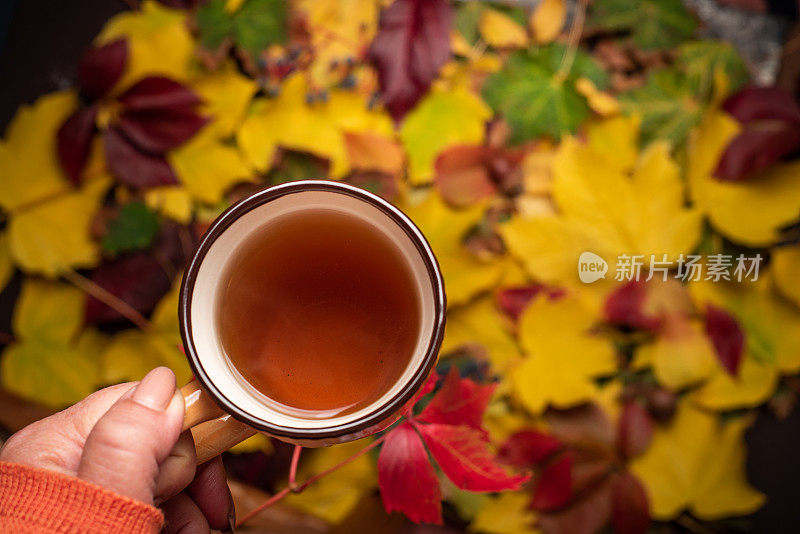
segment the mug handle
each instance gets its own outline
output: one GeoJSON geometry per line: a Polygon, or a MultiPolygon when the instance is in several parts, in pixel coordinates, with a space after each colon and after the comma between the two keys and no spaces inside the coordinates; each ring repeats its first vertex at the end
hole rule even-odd
{"type": "Polygon", "coordinates": [[[197,454],[197,463],[200,464],[218,455],[257,433],[254,429],[221,410],[195,378],[180,389],[185,401],[185,415],[182,431],[190,430],[193,437],[197,454]]]}

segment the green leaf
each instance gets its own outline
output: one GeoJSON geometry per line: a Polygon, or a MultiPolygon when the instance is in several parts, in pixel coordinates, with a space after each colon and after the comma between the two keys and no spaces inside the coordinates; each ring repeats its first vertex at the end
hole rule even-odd
{"type": "Polygon", "coordinates": [[[734,47],[729,43],[718,41],[695,41],[685,43],[679,47],[676,63],[687,75],[690,85],[697,87],[700,95],[710,95],[712,91],[715,73],[720,69],[727,79],[728,85],[727,89],[728,93],[734,93],[749,81],[749,74],[743,61],[734,47]]]}
{"type": "Polygon", "coordinates": [[[159,221],[157,215],[143,203],[139,201],[127,203],[121,208],[118,216],[109,223],[106,234],[102,242],[102,246],[105,251],[113,254],[125,251],[136,250],[145,248],[151,244],[159,229],[159,221]]]}
{"type": "Polygon", "coordinates": [[[596,0],[592,5],[589,23],[611,31],[624,31],[630,33],[636,46],[644,50],[658,50],[672,48],[691,37],[697,26],[695,18],[686,10],[681,0],[641,0],[634,2],[627,0],[596,0]]]}
{"type": "Polygon", "coordinates": [[[608,83],[607,75],[587,53],[578,50],[568,74],[562,78],[556,74],[561,66],[566,50],[564,45],[555,43],[512,54],[504,68],[490,77],[484,86],[483,95],[488,104],[497,112],[502,113],[512,128],[511,140],[515,143],[545,135],[558,139],[565,133],[573,133],[589,113],[589,107],[584,97],[578,93],[574,86],[575,80],[582,77],[590,78],[599,89],[605,88],[608,83]]]}
{"type": "Polygon", "coordinates": [[[237,11],[230,13],[226,10],[226,0],[211,0],[198,9],[195,16],[201,47],[210,50],[215,50],[224,45],[226,39],[230,39],[233,45],[253,59],[258,57],[260,53],[271,45],[284,42],[286,38],[286,0],[246,0],[237,11]]]}
{"type": "Polygon", "coordinates": [[[454,20],[454,27],[465,39],[469,44],[473,44],[479,39],[479,29],[478,29],[480,18],[484,8],[479,2],[466,2],[460,3],[455,11],[454,20]]]}
{"type": "Polygon", "coordinates": [[[651,72],[644,86],[621,95],[619,99],[624,113],[641,115],[642,121],[642,141],[646,144],[657,138],[669,140],[674,146],[683,145],[691,129],[700,121],[704,105],[696,96],[697,88],[684,73],[673,69],[664,69],[651,72]]]}

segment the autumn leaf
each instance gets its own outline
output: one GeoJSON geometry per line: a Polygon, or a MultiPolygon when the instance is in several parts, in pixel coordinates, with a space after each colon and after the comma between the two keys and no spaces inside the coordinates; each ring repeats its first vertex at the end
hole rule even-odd
{"type": "Polygon", "coordinates": [[[372,44],[369,55],[378,72],[381,98],[385,106],[396,122],[400,121],[428,90],[439,70],[450,57],[449,31],[452,17],[451,5],[445,0],[397,0],[381,12],[379,30],[372,44]]]}
{"type": "Polygon", "coordinates": [[[151,188],[145,194],[145,202],[150,209],[181,224],[187,224],[191,220],[193,213],[192,198],[184,187],[178,186],[164,186],[166,187],[151,188]]]}
{"type": "Polygon", "coordinates": [[[441,151],[457,145],[468,144],[481,144],[484,138],[485,123],[491,116],[490,110],[480,98],[466,89],[457,87],[449,89],[434,89],[407,115],[400,130],[400,136],[409,158],[409,180],[414,186],[430,181],[434,174],[434,162],[441,151]]]}
{"type": "Polygon", "coordinates": [[[613,477],[612,502],[612,523],[614,527],[614,532],[618,534],[643,534],[648,531],[651,522],[649,512],[649,503],[643,486],[630,472],[625,471],[613,477]]]}
{"type": "Polygon", "coordinates": [[[786,298],[790,300],[800,307],[800,247],[796,246],[788,246],[774,249],[772,252],[772,270],[774,282],[777,288],[782,294],[786,298]]]}
{"type": "Polygon", "coordinates": [[[558,450],[562,448],[562,444],[555,437],[536,430],[521,430],[511,435],[503,444],[498,453],[499,460],[509,465],[517,467],[530,467],[542,463],[558,450]]]}
{"type": "Polygon", "coordinates": [[[91,393],[101,383],[98,371],[99,354],[105,342],[104,337],[91,329],[81,333],[83,308],[85,304],[85,297],[80,290],[64,284],[29,278],[24,282],[19,299],[14,311],[13,328],[17,340],[4,350],[2,360],[2,379],[3,387],[24,397],[55,407],[61,407],[76,402],[91,393]]]}
{"type": "Polygon", "coordinates": [[[430,192],[420,204],[409,206],[403,206],[404,211],[422,231],[430,243],[437,257],[444,276],[448,298],[448,307],[465,303],[477,293],[494,285],[503,273],[504,265],[500,260],[483,261],[476,258],[461,244],[467,231],[477,223],[483,215],[484,207],[477,205],[465,210],[456,211],[447,207],[436,192],[430,192]]]}
{"type": "Polygon", "coordinates": [[[529,498],[526,494],[519,492],[504,492],[485,501],[474,517],[469,527],[471,531],[492,534],[538,534],[540,531],[534,527],[536,518],[535,513],[529,510],[529,498]]]}
{"type": "Polygon", "coordinates": [[[551,42],[560,34],[565,22],[567,12],[566,3],[562,0],[542,0],[536,7],[529,17],[529,26],[534,39],[539,44],[545,44],[551,42]]]}
{"type": "Polygon", "coordinates": [[[623,405],[618,425],[618,434],[617,441],[618,447],[622,455],[627,459],[637,457],[646,451],[651,443],[654,426],[653,421],[644,406],[635,401],[627,401],[623,405]]]}
{"type": "Polygon", "coordinates": [[[116,85],[116,89],[128,87],[134,82],[146,76],[159,75],[165,76],[178,80],[186,79],[193,54],[194,44],[189,31],[184,13],[164,7],[153,0],[144,0],[139,11],[125,11],[111,18],[105,25],[95,40],[95,45],[102,45],[126,37],[129,48],[129,60],[123,75],[116,85]]]}
{"type": "Polygon", "coordinates": [[[363,132],[368,131],[379,134],[390,135],[393,131],[391,120],[382,112],[369,109],[367,101],[356,92],[341,90],[332,90],[328,102],[308,104],[305,97],[308,90],[307,82],[302,75],[296,74],[288,77],[283,84],[279,96],[272,99],[256,98],[236,136],[238,145],[249,165],[260,171],[268,170],[271,166],[278,146],[311,153],[330,160],[332,178],[342,177],[349,169],[350,165],[344,136],[346,132],[363,132]]]}
{"type": "Polygon", "coordinates": [[[438,479],[430,462],[422,440],[411,423],[406,422],[391,431],[384,444],[378,459],[378,481],[383,501],[387,512],[399,511],[405,514],[411,521],[441,524],[441,496],[438,479]]]}
{"type": "Polygon", "coordinates": [[[507,49],[520,48],[527,46],[529,39],[526,29],[516,21],[507,15],[499,11],[487,8],[481,13],[478,25],[479,31],[484,40],[489,45],[495,48],[507,49]]]}
{"type": "Polygon", "coordinates": [[[484,85],[483,94],[488,104],[508,121],[512,128],[511,141],[515,143],[545,135],[559,140],[563,134],[576,132],[577,126],[589,115],[589,108],[584,97],[579,94],[574,85],[576,79],[583,77],[590,79],[598,88],[603,89],[607,84],[607,75],[588,54],[578,49],[569,73],[564,78],[558,72],[566,49],[563,45],[554,43],[541,47],[532,48],[512,54],[504,68],[489,78],[484,85]]]}
{"type": "Polygon", "coordinates": [[[258,88],[255,81],[239,73],[234,64],[226,63],[213,72],[205,72],[190,81],[190,86],[202,101],[200,112],[212,120],[204,129],[202,135],[209,135],[221,139],[231,137],[240,125],[250,103],[258,88]]]}
{"type": "Polygon", "coordinates": [[[592,4],[590,15],[590,24],[596,25],[610,31],[624,31],[630,33],[635,45],[644,50],[663,49],[672,48],[692,35],[697,25],[696,20],[686,9],[680,0],[643,0],[634,8],[625,0],[598,0],[592,4]]]}
{"type": "Polygon", "coordinates": [[[745,341],[744,333],[736,320],[726,310],[707,303],[705,311],[705,332],[712,341],[719,361],[729,374],[736,377],[743,354],[745,341]]]}
{"type": "Polygon", "coordinates": [[[712,174],[726,146],[740,132],[740,127],[736,121],[722,111],[711,111],[694,133],[688,148],[687,176],[693,201],[707,216],[712,226],[722,234],[736,242],[750,246],[760,246],[772,244],[780,238],[780,229],[799,219],[800,189],[797,185],[797,175],[800,170],[800,163],[793,162],[774,165],[756,178],[738,183],[722,182],[714,178],[712,174]]]}
{"type": "Polygon", "coordinates": [[[466,425],[476,429],[481,429],[483,414],[496,387],[496,384],[480,385],[468,378],[461,379],[457,368],[453,365],[440,389],[417,417],[418,420],[428,423],[439,423],[451,425],[466,425]]]}
{"type": "Polygon", "coordinates": [[[548,511],[557,509],[565,505],[572,495],[572,472],[574,455],[570,452],[565,452],[551,462],[545,465],[537,477],[531,502],[531,508],[540,511],[548,511]]]}
{"type": "Polygon", "coordinates": [[[641,456],[633,460],[630,465],[631,470],[644,485],[650,502],[653,518],[660,520],[669,520],[688,508],[699,519],[713,520],[732,515],[742,515],[758,509],[764,501],[764,496],[752,488],[747,482],[745,474],[745,453],[743,434],[747,426],[747,420],[743,418],[734,419],[723,423],[715,415],[693,408],[688,402],[682,402],[672,422],[667,426],[656,430],[650,448],[641,456]]]}
{"type": "Polygon", "coordinates": [[[610,342],[590,331],[598,318],[577,298],[569,295],[554,301],[540,294],[524,311],[519,324],[520,342],[527,356],[518,366],[512,369],[510,375],[515,395],[524,406],[533,413],[539,413],[549,405],[561,408],[568,408],[590,399],[597,391],[593,378],[614,372],[616,368],[615,352],[610,342]]]}
{"type": "MultiPolygon", "coordinates": [[[[669,154],[669,147],[663,143],[655,143],[640,154],[631,175],[621,169],[620,163],[603,156],[606,152],[592,146],[592,140],[603,136],[595,135],[587,145],[568,137],[563,141],[553,161],[553,199],[560,212],[556,215],[514,219],[501,226],[501,233],[511,253],[522,260],[529,274],[536,279],[554,285],[576,285],[578,257],[585,251],[592,251],[607,259],[615,258],[622,254],[665,254],[673,261],[682,253],[689,253],[700,238],[701,217],[699,211],[684,207],[684,193],[678,167],[669,154]]],[[[635,120],[620,118],[605,121],[615,121],[635,120]]]]}
{"type": "MultiPolygon", "coordinates": [[[[356,508],[361,498],[372,491],[376,484],[376,469],[374,460],[366,455],[358,458],[305,489],[302,493],[290,495],[285,502],[289,505],[335,525],[342,523],[356,508]]],[[[358,440],[349,443],[307,451],[309,458],[302,460],[298,475],[300,481],[333,467],[362,449],[368,440],[358,440]]]]}

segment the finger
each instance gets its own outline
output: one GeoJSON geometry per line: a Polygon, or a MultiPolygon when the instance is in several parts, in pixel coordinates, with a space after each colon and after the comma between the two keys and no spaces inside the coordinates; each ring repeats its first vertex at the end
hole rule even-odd
{"type": "Polygon", "coordinates": [[[161,507],[165,516],[165,523],[162,534],[208,534],[210,529],[208,522],[198,506],[186,493],[180,493],[163,503],[161,507]]]}
{"type": "Polygon", "coordinates": [[[235,523],[235,510],[232,495],[228,486],[225,471],[221,457],[217,457],[197,467],[197,471],[194,479],[187,489],[187,493],[191,496],[205,516],[212,528],[221,529],[231,528],[235,523]]]}
{"type": "Polygon", "coordinates": [[[195,475],[196,467],[196,455],[194,443],[190,432],[183,432],[168,456],[161,465],[155,481],[154,501],[156,505],[170,498],[185,489],[192,481],[195,475]]]}
{"type": "Polygon", "coordinates": [[[121,494],[149,504],[153,502],[155,482],[160,466],[168,456],[179,437],[184,415],[184,401],[176,387],[175,377],[170,369],[162,367],[153,370],[132,390],[124,395],[99,419],[86,440],[78,471],[79,477],[121,494]]]}
{"type": "Polygon", "coordinates": [[[109,387],[94,393],[72,406],[51,416],[31,424],[18,432],[6,441],[0,453],[0,460],[10,462],[35,466],[63,473],[72,476],[76,475],[86,438],[100,417],[124,394],[136,384],[127,383],[109,387]]]}

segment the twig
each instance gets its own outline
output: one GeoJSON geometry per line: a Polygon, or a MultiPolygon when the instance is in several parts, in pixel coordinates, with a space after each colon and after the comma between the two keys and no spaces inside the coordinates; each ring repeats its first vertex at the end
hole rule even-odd
{"type": "Polygon", "coordinates": [[[68,270],[63,275],[68,281],[86,293],[94,297],[110,307],[132,322],[144,332],[150,332],[153,328],[152,323],[140,313],[130,305],[89,279],[72,270],[68,270]]]}
{"type": "Polygon", "coordinates": [[[292,459],[292,465],[289,476],[290,480],[289,485],[252,510],[237,521],[236,527],[240,526],[285,497],[290,493],[300,493],[312,484],[357,459],[382,443],[388,435],[388,433],[376,439],[368,445],[356,453],[328,469],[321,472],[309,478],[300,485],[293,485],[291,481],[293,472],[296,476],[296,469],[295,460],[299,461],[300,451],[303,448],[297,445],[294,451],[292,459]]]}
{"type": "Polygon", "coordinates": [[[299,445],[295,445],[291,461],[289,473],[289,488],[296,488],[296,478],[298,465],[301,453],[303,448],[299,445]]]}
{"type": "Polygon", "coordinates": [[[561,81],[566,80],[572,68],[577,51],[585,20],[588,0],[579,0],[576,6],[575,16],[568,36],[567,49],[561,61],[558,69],[555,75],[556,79],[561,81]]]}

